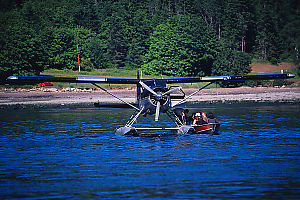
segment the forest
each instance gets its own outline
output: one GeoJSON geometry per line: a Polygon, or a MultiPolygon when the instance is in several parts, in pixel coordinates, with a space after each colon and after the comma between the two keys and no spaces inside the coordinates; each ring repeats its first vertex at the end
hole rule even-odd
{"type": "Polygon", "coordinates": [[[299,0],[151,0],[25,0],[0,0],[1,7],[0,24],[0,81],[11,75],[36,75],[46,69],[69,70],[78,70],[87,71],[110,68],[123,69],[141,69],[145,74],[175,76],[192,76],[240,74],[246,74],[250,72],[249,64],[255,60],[269,62],[274,64],[284,61],[299,64],[300,28],[300,5],[299,0]]]}

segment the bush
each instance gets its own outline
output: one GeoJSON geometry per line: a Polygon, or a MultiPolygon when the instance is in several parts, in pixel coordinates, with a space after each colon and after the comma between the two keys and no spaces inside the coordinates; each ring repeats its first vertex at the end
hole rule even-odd
{"type": "Polygon", "coordinates": [[[90,59],[88,59],[82,58],[81,61],[81,70],[85,71],[90,72],[94,69],[94,66],[90,59]]]}
{"type": "Polygon", "coordinates": [[[284,79],[277,79],[273,81],[273,86],[277,86],[280,87],[290,85],[292,84],[292,82],[288,80],[284,79]]]}
{"type": "Polygon", "coordinates": [[[264,80],[250,80],[252,81],[248,81],[244,84],[247,86],[252,87],[267,86],[271,86],[272,84],[271,82],[264,80]]]}

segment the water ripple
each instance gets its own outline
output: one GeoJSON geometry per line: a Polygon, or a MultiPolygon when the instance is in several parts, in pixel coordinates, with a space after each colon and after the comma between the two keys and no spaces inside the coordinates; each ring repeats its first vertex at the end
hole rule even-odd
{"type": "MultiPolygon", "coordinates": [[[[300,172],[300,132],[299,121],[300,111],[299,106],[279,106],[208,107],[200,109],[207,112],[212,110],[222,123],[221,135],[192,135],[180,136],[166,134],[160,137],[135,137],[114,135],[114,129],[124,125],[132,114],[130,110],[110,109],[92,110],[40,110],[6,111],[0,114],[0,178],[0,198],[5,199],[23,198],[34,199],[118,199],[122,198],[139,199],[145,198],[158,199],[293,199],[299,198],[300,172]]],[[[167,121],[167,116],[161,115],[162,122],[158,123],[153,122],[152,118],[142,118],[138,120],[138,126],[174,126],[167,121]]],[[[192,113],[200,108],[191,108],[192,113]]]]}

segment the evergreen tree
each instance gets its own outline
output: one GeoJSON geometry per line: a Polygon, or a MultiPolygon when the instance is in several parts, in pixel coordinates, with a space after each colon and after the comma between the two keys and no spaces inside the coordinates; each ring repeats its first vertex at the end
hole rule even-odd
{"type": "Polygon", "coordinates": [[[98,17],[97,12],[98,2],[94,0],[75,0],[73,3],[73,5],[75,5],[74,13],[73,14],[76,24],[82,27],[85,27],[94,31],[96,31],[101,22],[97,17],[98,17]]]}
{"type": "Polygon", "coordinates": [[[276,64],[279,57],[279,56],[281,48],[280,45],[280,40],[279,35],[276,29],[276,24],[274,20],[272,9],[273,9],[272,5],[272,1],[268,0],[262,1],[259,0],[255,3],[257,3],[256,10],[257,17],[256,24],[256,54],[257,58],[271,61],[276,64]]]}
{"type": "Polygon", "coordinates": [[[120,13],[114,13],[112,17],[111,18],[110,25],[110,29],[108,41],[109,45],[108,49],[109,55],[109,59],[110,59],[113,66],[117,68],[121,68],[125,66],[124,62],[127,55],[129,40],[128,42],[127,22],[123,17],[118,14],[120,13]]]}
{"type": "Polygon", "coordinates": [[[224,23],[220,26],[224,28],[221,32],[221,36],[224,41],[225,39],[225,45],[233,50],[236,50],[245,51],[246,37],[246,32],[247,32],[250,21],[249,5],[247,0],[225,0],[224,9],[224,13],[222,21],[224,23]]]}
{"type": "Polygon", "coordinates": [[[165,1],[157,0],[146,1],[132,0],[50,0],[46,1],[36,0],[1,0],[0,17],[0,59],[0,79],[4,80],[8,76],[14,74],[37,74],[44,69],[52,68],[77,70],[76,38],[78,37],[80,60],[87,69],[114,67],[118,68],[125,67],[129,69],[138,68],[143,64],[143,69],[153,74],[168,74],[189,76],[199,75],[248,73],[248,65],[251,57],[247,53],[253,54],[256,58],[268,60],[274,63],[284,60],[299,62],[300,30],[300,6],[298,0],[256,0],[252,1],[240,0],[172,0],[165,1]]]}
{"type": "Polygon", "coordinates": [[[287,60],[294,61],[296,64],[299,58],[300,36],[300,5],[299,1],[293,0],[278,0],[280,1],[276,1],[276,7],[275,11],[277,14],[275,19],[277,23],[276,28],[277,32],[279,33],[281,49],[282,49],[282,53],[279,58],[282,60],[287,60]]]}
{"type": "Polygon", "coordinates": [[[195,1],[195,5],[194,7],[195,11],[194,11],[197,15],[201,16],[207,25],[213,27],[215,31],[219,38],[221,37],[221,32],[223,29],[223,21],[221,20],[224,20],[224,0],[197,0],[195,1]]]}
{"type": "Polygon", "coordinates": [[[0,65],[0,77],[3,81],[7,76],[14,74],[25,75],[33,75],[38,73],[43,70],[43,54],[43,50],[40,45],[40,39],[36,35],[35,30],[30,27],[23,18],[20,12],[14,11],[1,16],[1,22],[5,22],[4,25],[2,24],[1,34],[0,65]]]}
{"type": "Polygon", "coordinates": [[[210,74],[214,58],[217,53],[216,49],[218,45],[216,37],[214,37],[213,31],[207,27],[201,19],[201,18],[190,16],[179,15],[171,18],[167,22],[156,27],[150,38],[150,47],[149,51],[146,55],[145,63],[142,67],[145,73],[154,74],[159,74],[183,76],[200,76],[206,74],[210,74]]]}
{"type": "Polygon", "coordinates": [[[128,68],[139,68],[143,63],[144,56],[148,50],[149,46],[148,38],[150,37],[150,33],[152,32],[152,29],[150,21],[151,21],[151,16],[146,12],[142,10],[138,10],[140,11],[133,12],[133,17],[129,21],[129,46],[127,55],[126,60],[126,64],[128,68]]]}
{"type": "Polygon", "coordinates": [[[233,75],[246,74],[250,72],[251,70],[250,66],[251,62],[251,56],[247,53],[235,50],[232,50],[228,48],[222,48],[216,59],[213,64],[212,73],[214,75],[233,75]]]}

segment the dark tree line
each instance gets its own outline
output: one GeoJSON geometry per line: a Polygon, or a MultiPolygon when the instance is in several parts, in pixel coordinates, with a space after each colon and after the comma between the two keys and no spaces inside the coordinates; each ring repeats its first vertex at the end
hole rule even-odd
{"type": "Polygon", "coordinates": [[[0,21],[0,77],[2,81],[11,74],[28,75],[37,74],[46,69],[64,69],[73,70],[78,69],[77,52],[77,41],[78,43],[81,68],[85,70],[112,68],[142,69],[145,73],[184,76],[237,74],[249,72],[249,64],[252,58],[261,59],[276,63],[280,61],[299,62],[300,28],[300,6],[297,0],[194,0],[73,0],[0,0],[0,21]]]}

